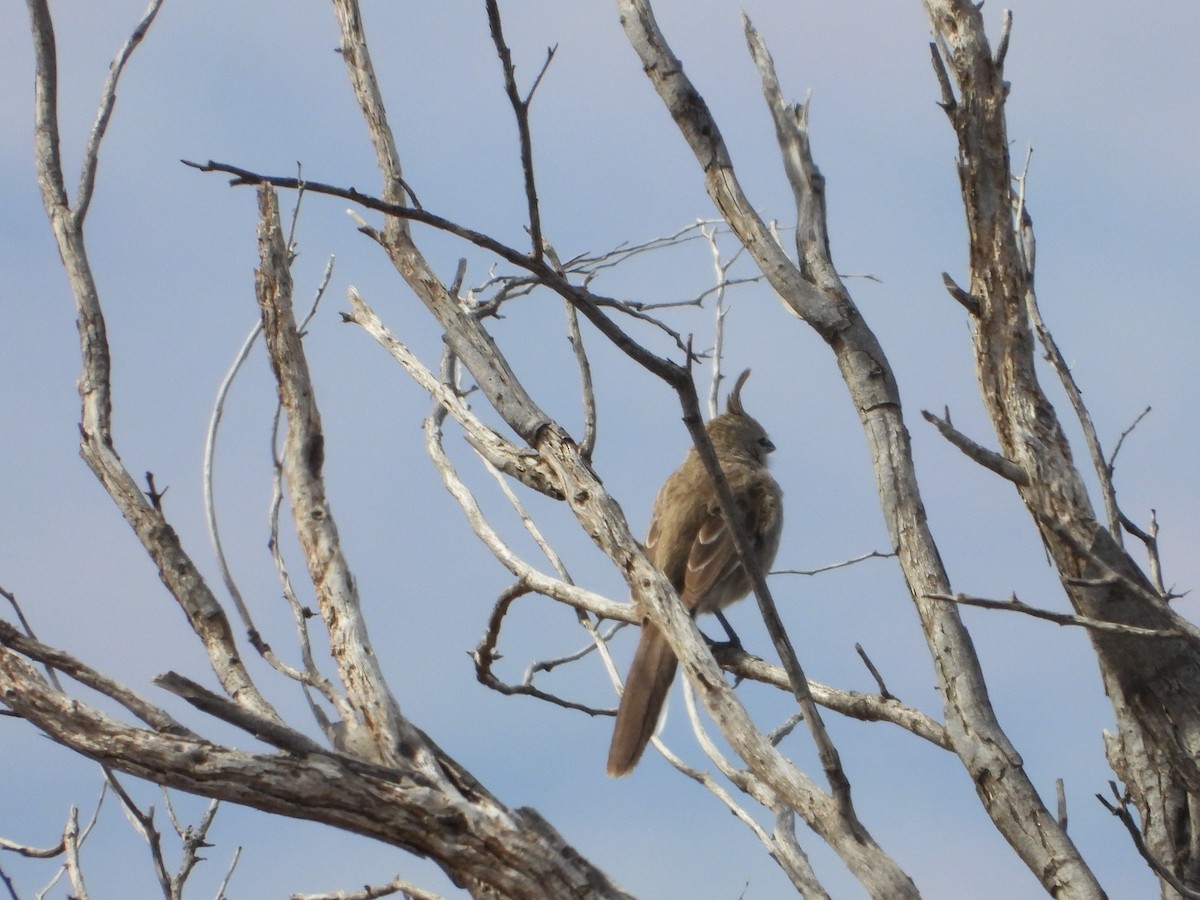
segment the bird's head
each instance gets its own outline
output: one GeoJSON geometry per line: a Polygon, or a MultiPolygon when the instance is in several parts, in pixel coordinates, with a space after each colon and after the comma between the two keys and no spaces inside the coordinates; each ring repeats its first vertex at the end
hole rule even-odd
{"type": "Polygon", "coordinates": [[[727,400],[727,411],[709,422],[708,431],[718,457],[725,459],[740,459],[766,466],[768,454],[776,449],[760,422],[745,412],[741,398],[741,390],[750,373],[748,368],[738,378],[727,400]]]}

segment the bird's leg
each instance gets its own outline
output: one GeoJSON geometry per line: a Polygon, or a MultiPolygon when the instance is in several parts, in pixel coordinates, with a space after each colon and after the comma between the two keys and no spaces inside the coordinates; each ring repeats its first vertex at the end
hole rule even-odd
{"type": "Polygon", "coordinates": [[[701,632],[702,635],[712,650],[724,649],[729,648],[741,650],[743,646],[738,636],[726,618],[720,610],[715,610],[714,614],[726,632],[727,638],[725,641],[716,641],[701,632]]]}

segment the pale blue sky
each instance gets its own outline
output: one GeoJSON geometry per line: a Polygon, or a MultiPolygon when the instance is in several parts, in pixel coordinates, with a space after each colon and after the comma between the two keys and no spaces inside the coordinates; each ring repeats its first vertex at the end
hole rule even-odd
{"type": "MultiPolygon", "coordinates": [[[[300,221],[297,297],[311,296],[330,253],[338,257],[328,297],[307,341],[326,429],[329,491],[378,649],[405,712],[508,804],[536,806],[577,848],[640,897],[788,897],[791,887],[746,831],[712,799],[651,755],[627,780],[602,775],[611,723],[480,688],[467,659],[508,576],[473,538],[424,456],[419,425],[428,401],[367,337],[337,320],[352,283],[430,365],[441,343],[424,312],[337,201],[308,197],[300,221]]],[[[374,192],[379,176],[336,47],[336,26],[327,4],[169,2],[127,71],[103,155],[87,239],[113,342],[116,444],[132,472],[154,471],[173,523],[204,571],[218,584],[199,503],[202,439],[218,382],[254,318],[254,192],[181,166],[179,159],[214,159],[278,174],[293,173],[374,192]]],[[[1125,512],[1141,523],[1157,508],[1167,582],[1185,591],[1200,582],[1200,487],[1195,462],[1200,430],[1192,356],[1198,340],[1194,250],[1200,243],[1197,98],[1200,7],[1176,0],[1145,7],[1100,1],[1018,4],[1007,69],[1013,157],[1034,146],[1027,200],[1037,228],[1040,304],[1078,378],[1107,450],[1146,405],[1154,406],[1118,458],[1117,487],[1125,512]]],[[[947,446],[918,415],[948,405],[959,428],[992,443],[978,400],[965,315],[940,286],[943,269],[964,280],[965,246],[951,132],[939,108],[919,2],[745,0],[793,98],[813,89],[813,148],[828,183],[833,254],[851,287],[897,369],[930,519],[956,590],[1066,608],[1016,494],[947,446]]],[[[182,708],[148,683],[167,668],[207,681],[208,666],[124,523],[77,456],[77,348],[72,305],[33,179],[30,129],[32,65],[25,11],[9,3],[0,22],[0,356],[5,464],[0,471],[0,585],[17,593],[41,637],[120,677],[216,739],[254,743],[182,708]]],[[[625,41],[613,4],[509,0],[504,23],[525,85],[555,43],[559,46],[532,113],[545,232],[563,258],[672,232],[712,211],[698,169],[625,41]]],[[[408,179],[426,208],[519,246],[525,218],[515,137],[481,3],[365,2],[364,16],[408,179]]],[[[757,284],[733,291],[727,338],[728,369],[755,366],[744,400],[771,432],[789,513],[778,567],[810,569],[887,545],[861,433],[828,350],[757,284]]],[[[1109,780],[1100,735],[1112,719],[1083,634],[1009,615],[966,610],[999,713],[1048,803],[1056,776],[1066,778],[1072,834],[1112,897],[1153,897],[1157,890],[1120,827],[1093,799],[1109,780]]],[[[932,898],[1034,896],[1037,884],[990,826],[958,761],[895,729],[830,718],[864,822],[932,898]]],[[[895,566],[877,561],[814,579],[777,576],[772,585],[807,672],[838,687],[872,689],[852,646],[861,641],[900,698],[940,715],[926,650],[895,566]]],[[[246,845],[228,894],[235,899],[348,888],[402,876],[453,893],[436,868],[379,844],[228,807],[220,816],[193,896],[211,896],[236,844],[246,845]]],[[[658,3],[661,25],[720,123],[747,191],[764,216],[789,224],[793,210],[734,3],[658,3]]],[[[264,631],[280,651],[291,647],[291,631],[265,550],[272,384],[260,350],[233,391],[218,459],[218,501],[231,563],[264,631]]],[[[601,403],[597,469],[640,533],[656,487],[682,456],[687,440],[670,394],[589,333],[601,403]]],[[[88,808],[99,788],[95,769],[11,720],[0,720],[0,835],[39,845],[54,843],[71,803],[88,808]]],[[[141,2],[58,2],[62,131],[70,185],[109,61],[143,10],[141,2]]],[[[576,386],[558,305],[536,297],[510,305],[492,330],[539,403],[577,430],[576,386]]],[[[696,244],[613,272],[599,290],[644,302],[691,297],[711,282],[708,251],[696,244]]],[[[146,854],[112,805],[83,857],[95,897],[153,895],[146,854]]],[[[584,641],[567,609],[527,598],[507,628],[501,671],[515,680],[531,660],[561,654],[584,641]]],[[[618,598],[624,587],[560,505],[531,502],[579,582],[618,598]]],[[[471,259],[468,284],[484,280],[490,259],[421,228],[417,238],[446,279],[461,254],[471,259]]],[[[589,703],[612,703],[605,677],[591,661],[546,682],[589,703]]],[[[862,896],[832,855],[803,833],[818,872],[837,898],[862,896]]],[[[746,684],[745,701],[768,728],[789,714],[786,698],[746,684]]],[[[731,612],[748,649],[771,655],[752,603],[731,612]]],[[[678,751],[699,762],[677,697],[665,733],[678,751]]],[[[710,339],[708,310],[672,313],[673,327],[710,339]]],[[[271,697],[304,721],[296,692],[261,670],[271,697]]],[[[530,559],[493,487],[473,473],[472,481],[530,559]]],[[[42,869],[0,858],[30,896],[42,869]]],[[[784,746],[815,773],[804,733],[784,746]]],[[[986,8],[993,39],[1002,8],[986,8]]]]}

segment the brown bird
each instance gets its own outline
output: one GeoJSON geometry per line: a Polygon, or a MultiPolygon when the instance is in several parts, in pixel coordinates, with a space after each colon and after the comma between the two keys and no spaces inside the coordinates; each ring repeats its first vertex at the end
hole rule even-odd
{"type": "MultiPolygon", "coordinates": [[[[646,544],[648,558],[669,579],[685,609],[694,616],[712,611],[720,616],[720,610],[750,593],[752,583],[740,560],[709,474],[694,447],[677,470],[669,476],[655,499],[646,544]]],[[[762,426],[743,409],[740,393],[750,370],[740,375],[727,401],[727,412],[711,420],[706,429],[760,564],[765,571],[775,559],[782,528],[782,490],[767,469],[767,455],[775,449],[762,426]]],[[[655,730],[678,663],[660,629],[644,617],[641,636],[623,689],[607,763],[607,774],[621,777],[634,769],[655,730]]]]}

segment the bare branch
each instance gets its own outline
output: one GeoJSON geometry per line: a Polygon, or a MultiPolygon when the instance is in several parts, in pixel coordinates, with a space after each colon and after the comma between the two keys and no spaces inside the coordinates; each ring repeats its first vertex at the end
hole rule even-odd
{"type": "MultiPolygon", "coordinates": [[[[799,262],[800,285],[790,278],[787,286],[776,284],[776,289],[785,298],[795,296],[798,289],[807,301],[805,311],[792,307],[824,335],[822,327],[810,317],[829,306],[827,299],[830,294],[848,303],[849,295],[832,261],[827,225],[825,181],[813,158],[808,137],[808,99],[802,104],[789,104],[784,99],[772,59],[765,42],[743,13],[743,27],[751,56],[759,73],[764,98],[773,120],[783,163],[796,205],[796,244],[799,262]]],[[[747,247],[756,258],[754,243],[747,247]]],[[[758,263],[765,275],[764,258],[758,263]]],[[[766,236],[756,233],[755,240],[760,241],[766,236]]]]}
{"type": "Polygon", "coordinates": [[[1029,478],[1026,472],[1017,464],[971,440],[952,426],[948,410],[945,411],[944,418],[940,418],[926,410],[922,410],[922,416],[937,428],[940,434],[969,457],[984,467],[1017,485],[1029,485],[1029,478]]]}
{"type": "Polygon", "coordinates": [[[154,684],[180,697],[198,709],[243,730],[267,743],[293,753],[308,754],[329,752],[315,741],[285,725],[280,725],[244,709],[185,677],[174,672],[168,672],[155,677],[154,684]]]}
{"type": "Polygon", "coordinates": [[[533,257],[541,258],[544,252],[540,215],[533,164],[532,141],[528,115],[530,102],[537,87],[554,56],[554,49],[549,49],[546,61],[525,98],[521,97],[516,84],[515,73],[511,52],[504,39],[502,25],[497,0],[486,0],[490,32],[502,64],[506,92],[513,109],[517,125],[520,143],[520,153],[524,177],[533,257]]]}
{"type": "Polygon", "coordinates": [[[1025,297],[1029,315],[1050,362],[1064,388],[1083,431],[1085,441],[1099,482],[1107,516],[1109,532],[1118,546],[1122,546],[1122,536],[1112,472],[1105,459],[1094,423],[1068,365],[1041,316],[1035,293],[1031,285],[1025,297]]]}
{"type": "MultiPolygon", "coordinates": [[[[211,161],[203,164],[183,160],[186,165],[207,172],[224,172],[235,175],[231,185],[270,185],[277,188],[297,189],[302,185],[307,191],[339,197],[388,215],[387,221],[418,221],[460,237],[534,274],[541,283],[572,302],[618,349],[674,387],[687,376],[683,368],[652,353],[630,337],[600,311],[602,306],[616,306],[629,312],[629,305],[598,296],[571,283],[545,260],[528,256],[486,235],[422,210],[375,198],[355,190],[317,182],[259,174],[235,166],[211,161]]],[[[385,244],[395,252],[402,252],[401,273],[408,272],[417,293],[445,329],[455,353],[461,358],[491,402],[502,410],[517,405],[514,391],[520,399],[519,405],[532,413],[532,403],[516,381],[493,342],[476,327],[466,329],[463,311],[449,307],[449,294],[408,239],[398,244],[385,244]],[[412,266],[419,266],[428,278],[415,279],[412,266]]],[[[531,421],[514,423],[514,429],[531,443],[547,418],[540,414],[531,421]]]]}
{"type": "MultiPolygon", "coordinates": [[[[407,194],[394,135],[389,125],[385,106],[375,74],[362,23],[361,11],[356,0],[332,0],[340,29],[339,52],[346,64],[348,75],[358,103],[368,124],[377,164],[384,181],[383,197],[392,204],[402,205],[407,194]]],[[[407,238],[407,224],[403,219],[390,219],[387,225],[389,240],[407,238]]]]}
{"type": "Polygon", "coordinates": [[[540,672],[550,672],[563,665],[575,662],[597,651],[600,646],[605,646],[617,632],[633,623],[627,622],[615,622],[602,634],[596,630],[590,618],[581,612],[581,624],[594,637],[593,641],[570,653],[555,658],[536,661],[529,666],[525,675],[525,683],[531,683],[534,676],[540,672]]]}
{"type": "MultiPolygon", "coordinates": [[[[280,815],[322,822],[430,857],[461,880],[504,896],[522,896],[537,890],[569,896],[568,886],[587,885],[596,897],[627,897],[593,866],[567,846],[560,835],[531,810],[509,810],[425,736],[413,729],[404,770],[384,767],[315,746],[308,753],[298,741],[289,753],[252,754],[189,737],[162,734],[125,725],[86,704],[51,689],[30,665],[12,651],[0,647],[0,691],[14,710],[57,742],[128,773],[195,794],[230,801],[280,815]],[[464,826],[453,830],[430,828],[428,816],[431,802],[464,826]]],[[[256,713],[208,692],[222,712],[254,718],[256,713]]]]}
{"type": "Polygon", "coordinates": [[[178,894],[173,888],[172,878],[167,870],[162,851],[161,835],[154,824],[154,810],[151,806],[147,812],[143,812],[124,788],[111,770],[105,767],[105,779],[117,796],[127,819],[145,842],[150,850],[153,867],[165,900],[177,900],[178,894]]]}
{"type": "Polygon", "coordinates": [[[1192,890],[1173,873],[1170,868],[1152,854],[1147,846],[1133,815],[1129,808],[1130,799],[1128,795],[1119,792],[1115,783],[1109,783],[1117,803],[1112,803],[1099,793],[1095,795],[1102,805],[1120,821],[1127,830],[1136,849],[1157,876],[1168,884],[1183,897],[1189,900],[1200,900],[1200,891],[1192,890]]]}
{"type": "MultiPolygon", "coordinates": [[[[885,699],[878,695],[835,688],[810,679],[809,689],[817,703],[830,710],[857,720],[886,722],[897,726],[945,750],[953,750],[946,727],[927,714],[895,699],[885,699]]],[[[781,668],[736,648],[721,648],[715,654],[722,668],[742,680],[757,681],[790,692],[791,688],[787,673],[781,668]]]]}
{"type": "Polygon", "coordinates": [[[161,579],[185,613],[193,629],[203,642],[211,664],[228,695],[266,715],[279,718],[253,683],[242,662],[225,613],[162,514],[148,501],[118,455],[111,427],[112,400],[110,355],[104,316],[85,247],[82,220],[71,211],[63,182],[57,120],[55,41],[47,0],[28,0],[38,73],[35,82],[35,143],[37,172],[43,200],[75,298],[83,368],[78,384],[81,401],[81,455],[112,498],[157,567],[161,579]]]}
{"type": "Polygon", "coordinates": [[[0,849],[16,853],[26,858],[49,859],[60,855],[64,852],[65,846],[62,839],[54,846],[46,848],[39,848],[20,844],[0,836],[0,849]]]}
{"type": "Polygon", "coordinates": [[[478,419],[450,386],[442,383],[383,323],[354,287],[348,293],[353,312],[349,319],[360,326],[378,342],[406,371],[427,392],[467,431],[468,439],[476,450],[498,468],[535,490],[557,499],[563,499],[563,490],[553,473],[537,454],[520,450],[478,419]]]}
{"type": "MultiPolygon", "coordinates": [[[[109,789],[109,784],[107,780],[101,783],[101,789],[90,819],[80,833],[76,824],[77,833],[76,846],[82,845],[93,830],[99,819],[100,812],[109,789]]],[[[36,897],[40,900],[59,882],[64,874],[68,874],[69,870],[68,862],[64,861],[59,867],[49,881],[41,890],[37,892],[36,897]]],[[[60,841],[58,848],[59,854],[66,855],[68,850],[64,832],[64,839],[60,841]]],[[[76,810],[72,807],[69,815],[68,828],[70,825],[70,817],[77,817],[76,810]]],[[[10,891],[15,899],[16,895],[10,886],[10,891]]]]}
{"type": "Polygon", "coordinates": [[[849,781],[840,762],[840,757],[825,727],[819,711],[809,689],[807,679],[780,618],[741,516],[737,515],[737,506],[702,420],[694,388],[689,384],[690,390],[678,389],[684,419],[699,457],[708,473],[720,502],[726,523],[735,539],[739,562],[750,576],[756,598],[768,632],[789,676],[792,691],[805,716],[838,809],[850,831],[862,829],[851,801],[849,781]]]}
{"type": "MultiPolygon", "coordinates": [[[[795,838],[794,831],[781,836],[790,841],[786,851],[778,845],[779,834],[771,835],[732,798],[728,792],[707,774],[688,766],[664,748],[656,738],[656,746],[677,769],[709,790],[740,821],[747,826],[804,897],[828,897],[795,838]]],[[[684,681],[684,695],[687,711],[695,737],[707,756],[721,772],[750,797],[780,815],[792,816],[775,794],[749,769],[739,770],[721,753],[702,726],[695,700],[695,693],[690,684],[684,681]]]]}
{"type": "Polygon", "coordinates": [[[1099,631],[1136,637],[1164,639],[1184,639],[1200,645],[1200,635],[1182,631],[1145,628],[1072,614],[1055,612],[1026,604],[1013,595],[1007,602],[957,593],[953,594],[931,594],[929,598],[987,609],[1015,611],[1064,626],[1077,626],[1099,631]]]}
{"type": "MultiPolygon", "coordinates": [[[[12,606],[24,632],[32,641],[38,640],[18,601],[15,594],[0,586],[0,593],[12,606]]],[[[57,689],[61,691],[63,687],[53,666],[46,665],[45,670],[48,681],[57,689]]]]}
{"type": "Polygon", "coordinates": [[[1125,530],[1137,537],[1146,547],[1150,572],[1151,577],[1157,590],[1165,597],[1168,593],[1163,578],[1157,538],[1158,533],[1157,515],[1155,509],[1150,510],[1150,524],[1148,530],[1143,530],[1123,513],[1121,515],[1121,523],[1125,530]]]}
{"type": "Polygon", "coordinates": [[[259,190],[259,241],[260,265],[256,275],[256,289],[263,320],[264,334],[281,404],[287,413],[287,434],[283,459],[294,523],[303,549],[344,689],[356,716],[345,723],[348,746],[370,759],[395,764],[406,727],[397,704],[384,679],[366,629],[354,579],[341,549],[333,514],[325,494],[323,475],[325,440],[301,340],[292,311],[292,284],[275,191],[265,186],[259,190]]]}
{"type": "Polygon", "coordinates": [[[194,736],[192,732],[163,710],[151,704],[123,685],[86,665],[69,654],[43,644],[33,638],[22,635],[8,623],[0,620],[0,644],[65,675],[115,701],[152,728],[163,733],[194,736]]]}
{"type": "Polygon", "coordinates": [[[503,682],[492,672],[492,664],[500,658],[496,650],[503,621],[513,602],[532,591],[527,584],[518,582],[505,590],[495,604],[484,635],[475,649],[470,654],[476,669],[476,676],[480,683],[493,690],[509,696],[526,695],[566,708],[581,711],[593,716],[598,715],[608,716],[613,715],[613,710],[603,710],[562,698],[534,687],[527,678],[525,683],[514,685],[503,682]]]}
{"type": "MultiPolygon", "coordinates": [[[[277,667],[284,673],[317,690],[335,709],[343,722],[353,718],[353,711],[345,695],[336,690],[332,683],[319,670],[313,656],[309,624],[315,614],[301,603],[294,589],[280,543],[280,515],[284,493],[284,468],[280,454],[278,436],[283,406],[277,404],[271,432],[272,472],[272,496],[268,514],[269,534],[268,545],[280,584],[283,596],[293,615],[304,670],[300,673],[275,658],[277,667]]],[[[310,709],[325,735],[332,740],[334,736],[332,725],[318,706],[310,701],[310,709]]]]}
{"type": "MultiPolygon", "coordinates": [[[[312,654],[305,618],[297,612],[296,617],[304,669],[300,671],[282,661],[260,634],[232,574],[225,556],[218,526],[214,488],[215,456],[218,433],[228,394],[250,351],[262,330],[261,318],[250,331],[236,355],[234,361],[219,385],[205,441],[203,476],[203,498],[210,539],[223,580],[245,628],[251,645],[277,672],[318,690],[346,717],[350,715],[349,707],[317,669],[312,654]]],[[[284,593],[295,611],[299,605],[291,588],[278,546],[278,515],[282,474],[280,462],[276,461],[271,521],[270,548],[284,584],[284,593]]],[[[330,256],[308,313],[299,326],[301,332],[313,317],[332,277],[334,259],[330,256]]],[[[289,259],[294,255],[294,230],[300,207],[301,189],[293,215],[292,230],[287,245],[289,259]]],[[[279,413],[277,408],[273,436],[278,427],[279,413]]]]}
{"type": "Polygon", "coordinates": [[[129,38],[110,64],[109,71],[98,106],[96,118],[90,133],[84,155],[79,185],[76,194],[76,206],[75,217],[77,224],[81,225],[87,213],[93,193],[100,147],[108,125],[116,99],[116,89],[126,64],[146,34],[162,6],[163,0],[152,0],[129,38]]]}
{"type": "MultiPolygon", "coordinates": [[[[171,819],[182,845],[181,858],[177,872],[172,881],[176,891],[182,894],[183,887],[195,866],[204,859],[198,853],[212,846],[207,841],[207,835],[214,822],[220,806],[220,800],[211,800],[198,825],[194,827],[190,825],[181,828],[172,811],[171,819]]],[[[226,885],[232,874],[240,847],[227,871],[224,881],[226,885]]],[[[169,795],[164,789],[164,799],[170,811],[169,795]]]]}
{"type": "Polygon", "coordinates": [[[219,385],[205,440],[203,471],[203,498],[209,535],[217,562],[227,589],[249,634],[249,640],[262,654],[264,645],[252,623],[250,614],[229,568],[220,537],[213,484],[216,441],[228,394],[236,377],[262,330],[261,317],[250,330],[236,354],[233,362],[219,385]]]}
{"type": "Polygon", "coordinates": [[[425,419],[426,449],[446,488],[459,504],[476,534],[498,560],[533,591],[594,613],[604,618],[635,622],[638,618],[631,604],[614,602],[592,592],[540,572],[516,555],[490,524],[470,491],[460,479],[443,446],[441,425],[444,420],[446,407],[442,400],[447,397],[452,405],[462,407],[461,400],[439,383],[436,399],[443,404],[425,419]]]}
{"type": "Polygon", "coordinates": [[[725,320],[728,310],[725,301],[726,289],[730,283],[727,276],[729,268],[734,264],[745,248],[740,248],[728,262],[723,263],[720,247],[716,239],[718,229],[701,225],[700,232],[709,244],[713,264],[715,285],[708,290],[716,295],[716,303],[714,309],[714,342],[712,356],[712,376],[709,383],[708,400],[708,410],[710,419],[719,414],[718,395],[720,384],[723,379],[721,372],[721,366],[723,359],[725,320]]]}

